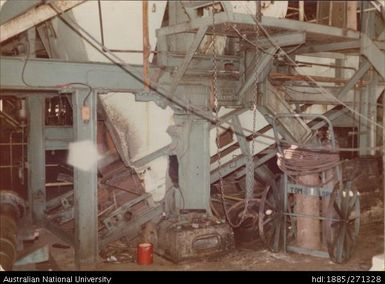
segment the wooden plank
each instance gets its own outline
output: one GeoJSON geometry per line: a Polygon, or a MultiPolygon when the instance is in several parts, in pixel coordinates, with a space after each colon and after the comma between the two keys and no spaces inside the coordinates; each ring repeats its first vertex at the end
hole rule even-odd
{"type": "MultiPolygon", "coordinates": [[[[29,29],[30,28],[39,24],[56,16],[57,12],[48,4],[46,4],[31,9],[17,17],[12,19],[0,26],[0,43],[29,29]]],[[[84,2],[86,0],[61,0],[50,3],[54,5],[57,11],[64,12],[84,2]]]]}

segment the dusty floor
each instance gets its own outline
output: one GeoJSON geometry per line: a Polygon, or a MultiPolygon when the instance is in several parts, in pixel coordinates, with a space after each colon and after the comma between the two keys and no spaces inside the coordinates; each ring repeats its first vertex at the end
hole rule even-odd
{"type": "MultiPolygon", "coordinates": [[[[382,220],[362,225],[358,245],[354,255],[347,264],[334,264],[328,259],[307,256],[291,253],[286,254],[282,253],[272,253],[260,247],[256,247],[252,249],[236,249],[223,256],[212,259],[201,259],[180,264],[174,264],[157,255],[154,256],[154,264],[147,266],[140,266],[135,263],[135,257],[134,248],[132,251],[131,260],[125,263],[108,263],[102,261],[92,266],[85,266],[80,270],[137,271],[143,270],[160,271],[223,271],[227,270],[236,271],[281,270],[301,270],[305,271],[324,270],[369,270],[371,266],[371,260],[373,256],[384,252],[383,246],[384,240],[383,236],[384,228],[384,224],[382,220]]],[[[42,229],[39,242],[49,243],[51,257],[50,261],[38,264],[15,267],[15,270],[76,270],[73,261],[73,249],[68,247],[57,245],[64,243],[48,232],[42,229]]]]}

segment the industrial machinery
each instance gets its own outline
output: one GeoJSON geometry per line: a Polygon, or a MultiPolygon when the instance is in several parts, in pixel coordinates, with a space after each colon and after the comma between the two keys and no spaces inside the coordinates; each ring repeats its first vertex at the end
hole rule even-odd
{"type": "MultiPolygon", "coordinates": [[[[275,142],[280,148],[281,138],[291,145],[305,145],[323,125],[295,113],[321,113],[334,122],[344,116],[351,124],[350,110],[355,115],[361,111],[353,107],[355,87],[367,95],[363,117],[374,111],[371,107],[384,89],[384,85],[377,85],[380,76],[385,77],[383,50],[377,45],[385,36],[377,23],[382,17],[377,11],[362,14],[360,28],[348,26],[348,22],[323,24],[324,9],[312,4],[320,12],[311,21],[288,19],[289,1],[35,1],[16,6],[17,1],[5,1],[0,11],[2,55],[0,59],[2,94],[24,100],[27,108],[28,176],[29,216],[34,223],[44,227],[75,248],[76,265],[97,262],[99,251],[120,238],[132,243],[142,232],[146,242],[152,242],[156,252],[174,261],[213,256],[234,249],[234,232],[251,232],[253,241],[260,237],[276,252],[281,246],[288,250],[292,249],[292,240],[301,239],[295,228],[305,227],[305,213],[297,210],[302,196],[304,205],[318,211],[319,196],[325,194],[329,199],[318,218],[333,224],[322,240],[331,259],[341,263],[349,258],[353,247],[346,242],[358,235],[358,225],[353,224],[354,233],[350,234],[351,216],[351,211],[359,211],[358,194],[338,177],[335,190],[331,182],[322,190],[309,190],[288,178],[276,179],[277,172],[267,165],[276,155],[275,142]],[[330,53],[352,51],[358,53],[349,67],[331,57],[330,53]],[[316,65],[319,59],[300,66],[296,59],[313,53],[326,57],[322,65],[316,65]],[[51,174],[47,170],[49,164],[60,169],[51,174]],[[275,126],[274,118],[281,114],[286,114],[275,126]],[[328,74],[318,74],[323,65],[327,67],[328,74]],[[292,200],[296,190],[310,193],[297,196],[292,200]],[[363,76],[372,76],[369,85],[363,80],[363,76]],[[308,68],[312,71],[304,76],[302,68],[308,68]]],[[[360,125],[368,134],[360,134],[360,150],[362,154],[375,145],[375,127],[363,119],[360,125]]],[[[322,170],[324,183],[329,182],[330,172],[322,170]]],[[[338,163],[338,159],[330,161],[330,169],[338,163]]],[[[319,228],[312,226],[313,234],[320,233],[319,228]]],[[[362,3],[362,10],[371,3],[362,3]]],[[[352,17],[345,6],[344,13],[352,17]]],[[[283,156],[286,149],[278,148],[283,156]]]]}

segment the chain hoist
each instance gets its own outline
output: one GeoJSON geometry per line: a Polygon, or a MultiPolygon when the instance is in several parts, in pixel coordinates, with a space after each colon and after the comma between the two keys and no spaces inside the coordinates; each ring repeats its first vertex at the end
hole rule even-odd
{"type": "MultiPolygon", "coordinates": [[[[235,225],[230,219],[228,211],[226,207],[226,203],[224,189],[223,178],[221,174],[221,156],[219,143],[218,143],[220,135],[219,128],[220,128],[219,113],[219,103],[217,89],[217,81],[218,77],[217,62],[216,37],[215,14],[215,1],[213,1],[212,6],[212,42],[213,50],[212,54],[213,64],[213,94],[215,106],[216,135],[217,143],[217,160],[219,179],[219,187],[221,195],[221,199],[224,212],[226,218],[231,227],[236,228],[242,225],[245,220],[247,213],[249,202],[252,197],[254,189],[254,164],[253,160],[255,149],[256,116],[257,88],[257,80],[255,86],[255,90],[253,108],[253,125],[252,146],[251,153],[248,153],[246,161],[246,171],[248,172],[246,175],[246,190],[244,202],[245,204],[240,220],[235,225]]],[[[259,32],[256,25],[256,39],[259,32]]],[[[258,51],[258,47],[256,44],[256,52],[258,51]]]]}

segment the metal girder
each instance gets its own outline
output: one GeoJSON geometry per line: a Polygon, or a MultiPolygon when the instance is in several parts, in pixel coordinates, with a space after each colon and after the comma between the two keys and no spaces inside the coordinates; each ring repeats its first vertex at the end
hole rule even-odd
{"type": "Polygon", "coordinates": [[[385,53],[378,48],[375,44],[366,34],[362,33],[361,36],[361,52],[370,62],[379,74],[385,79],[385,53]]]}
{"type": "MultiPolygon", "coordinates": [[[[292,92],[286,97],[286,101],[290,103],[309,104],[333,105],[340,105],[342,100],[343,104],[354,105],[354,90],[350,90],[344,95],[342,99],[336,99],[337,94],[335,90],[329,90],[332,88],[328,88],[322,87],[332,94],[328,95],[320,92],[318,93],[313,93],[310,90],[309,94],[303,94],[302,89],[308,89],[309,87],[305,88],[292,88],[299,91],[298,93],[292,92]]],[[[378,98],[384,89],[384,86],[377,86],[376,94],[376,98],[378,98]]],[[[314,92],[314,88],[313,89],[314,92]]]]}
{"type": "MultiPolygon", "coordinates": [[[[284,98],[284,93],[276,88],[267,80],[262,84],[262,92],[260,92],[260,96],[258,98],[258,102],[257,109],[268,119],[270,115],[274,115],[278,113],[293,113],[293,111],[289,105],[284,98]]],[[[281,118],[279,121],[279,131],[282,136],[288,141],[301,142],[306,140],[311,134],[311,132],[304,121],[300,118],[291,119],[289,118],[281,118]]]]}
{"type": "Polygon", "coordinates": [[[363,63],[360,67],[347,83],[344,86],[339,92],[336,96],[337,98],[341,100],[341,99],[345,98],[349,90],[351,90],[354,86],[365,73],[369,70],[370,66],[369,61],[368,63],[365,59],[363,63]]]}
{"type": "MultiPolygon", "coordinates": [[[[74,82],[84,83],[89,85],[96,89],[109,91],[136,92],[143,91],[143,83],[132,76],[117,65],[105,63],[94,63],[68,62],[56,60],[38,59],[29,59],[26,63],[24,58],[8,57],[0,57],[0,75],[1,89],[14,90],[60,90],[67,84],[74,82]],[[22,79],[22,71],[25,63],[24,80],[31,86],[26,86],[22,79]]],[[[140,66],[134,68],[139,74],[142,67],[140,66]]]]}
{"type": "MultiPolygon", "coordinates": [[[[97,188],[97,166],[96,163],[87,171],[74,167],[74,174],[75,226],[75,262],[78,267],[82,264],[97,262],[98,250],[98,211],[97,188]]],[[[84,101],[87,96],[88,92],[83,90],[77,90],[73,95],[73,115],[74,141],[80,141],[87,140],[92,141],[96,146],[96,127],[97,123],[96,114],[96,94],[92,93],[87,100],[87,104],[90,113],[89,120],[84,121],[82,117],[82,109],[84,105],[84,101]]]]}
{"type": "MultiPolygon", "coordinates": [[[[274,28],[278,28],[290,30],[300,31],[329,36],[333,37],[337,37],[351,39],[359,39],[360,33],[357,31],[346,29],[330,26],[323,25],[300,21],[285,19],[262,16],[261,24],[264,26],[274,28]]],[[[239,17],[238,14],[233,15],[236,21],[239,17]]]]}
{"type": "MultiPolygon", "coordinates": [[[[309,102],[320,103],[340,104],[342,100],[344,102],[349,102],[348,97],[349,93],[352,89],[362,77],[370,68],[370,63],[363,58],[364,62],[360,67],[344,86],[340,89],[336,95],[328,91],[328,88],[325,88],[325,91],[320,91],[320,94],[316,95],[317,94],[309,94],[309,102]]],[[[299,98],[296,99],[296,94],[289,95],[297,102],[299,98]]],[[[303,98],[303,101],[307,101],[307,98],[303,98]]],[[[300,96],[304,97],[304,94],[300,94],[300,96]]],[[[313,91],[314,93],[314,88],[313,91]]],[[[298,93],[297,96],[298,98],[298,93]]]]}
{"type": "Polygon", "coordinates": [[[307,45],[303,47],[302,47],[295,51],[295,54],[311,53],[322,52],[328,52],[345,50],[352,49],[359,49],[361,45],[360,41],[358,40],[352,40],[354,41],[336,42],[324,44],[307,45]]]}
{"type": "MultiPolygon", "coordinates": [[[[352,40],[354,41],[337,42],[333,43],[321,44],[310,45],[302,47],[295,51],[295,54],[312,53],[324,52],[328,52],[339,51],[356,49],[359,50],[361,46],[361,41],[359,40],[352,40]]],[[[379,49],[385,50],[385,43],[380,41],[373,41],[379,49]]]]}
{"type": "Polygon", "coordinates": [[[241,89],[237,92],[239,97],[239,101],[240,99],[241,103],[244,99],[249,90],[256,82],[260,82],[264,80],[263,76],[266,76],[268,72],[263,72],[266,68],[267,70],[269,65],[270,67],[275,53],[278,49],[279,48],[273,47],[272,47],[268,49],[266,53],[262,54],[260,58],[255,58],[255,61],[253,61],[248,65],[254,66],[254,70],[250,72],[252,73],[242,85],[241,89]]]}
{"type": "MultiPolygon", "coordinates": [[[[0,43],[18,34],[27,30],[32,27],[52,18],[56,16],[57,12],[48,4],[44,4],[35,8],[27,10],[26,12],[6,22],[0,26],[0,43]]],[[[51,5],[54,5],[59,12],[64,12],[84,2],[86,0],[67,0],[63,1],[51,1],[51,5]]]]}
{"type": "Polygon", "coordinates": [[[250,150],[249,145],[243,132],[240,120],[238,116],[234,116],[232,119],[232,125],[234,128],[237,138],[242,154],[246,156],[250,155],[250,150]]]}
{"type": "Polygon", "coordinates": [[[44,128],[45,142],[45,149],[48,150],[55,150],[68,149],[68,143],[72,142],[73,140],[74,133],[73,132],[73,128],[71,127],[49,127],[49,126],[44,128]]]}
{"type": "Polygon", "coordinates": [[[182,63],[177,69],[176,71],[176,75],[172,78],[172,82],[169,90],[168,91],[168,96],[173,97],[178,85],[179,84],[187,69],[192,59],[202,40],[206,32],[208,27],[204,26],[199,29],[194,38],[193,42],[192,42],[182,63]]]}
{"type": "Polygon", "coordinates": [[[38,223],[42,222],[45,215],[46,203],[45,176],[45,158],[44,135],[43,130],[45,122],[44,115],[44,109],[45,101],[43,97],[39,96],[31,96],[27,98],[28,116],[28,189],[30,210],[34,221],[38,223]]]}
{"type": "MultiPolygon", "coordinates": [[[[222,168],[217,168],[211,171],[210,180],[211,184],[216,182],[221,178],[219,177],[224,177],[237,170],[244,166],[247,160],[247,157],[243,155],[240,155],[230,161],[227,162],[220,167],[222,168]]],[[[269,152],[261,158],[257,159],[254,159],[254,167],[256,170],[263,164],[276,155],[276,150],[271,150],[273,151],[269,152]]],[[[245,169],[243,169],[236,175],[238,179],[239,178],[245,175],[246,173],[245,169]]]]}
{"type": "MultiPolygon", "coordinates": [[[[191,32],[194,30],[198,29],[212,25],[213,21],[213,17],[201,17],[186,23],[178,24],[171,26],[163,27],[157,30],[156,33],[157,37],[159,37],[178,34],[179,33],[191,32]]],[[[221,24],[228,22],[231,22],[229,16],[229,14],[225,12],[224,12],[219,13],[214,15],[216,25],[221,24]]]]}
{"type": "MultiPolygon", "coordinates": [[[[349,39],[359,39],[360,35],[359,31],[350,30],[336,27],[292,20],[263,16],[261,18],[261,25],[266,27],[277,28],[288,30],[294,30],[297,32],[306,32],[323,35],[334,37],[337,37],[349,39]]],[[[161,28],[157,32],[157,36],[164,36],[186,32],[190,32],[203,26],[210,26],[213,22],[212,17],[200,17],[189,22],[161,28]]],[[[215,22],[217,25],[225,23],[234,24],[238,24],[255,25],[255,20],[253,16],[239,13],[229,13],[223,12],[215,15],[215,22]]]]}
{"type": "Polygon", "coordinates": [[[257,45],[262,48],[268,48],[272,46],[271,40],[272,41],[277,45],[281,47],[295,45],[305,43],[306,39],[306,33],[302,32],[286,32],[284,33],[276,34],[272,34],[271,39],[265,37],[261,38],[259,38],[256,42],[257,45]]]}
{"type": "Polygon", "coordinates": [[[0,118],[4,119],[4,121],[8,123],[10,125],[15,128],[20,128],[21,126],[20,122],[14,119],[14,118],[3,111],[0,111],[0,118]]]}

